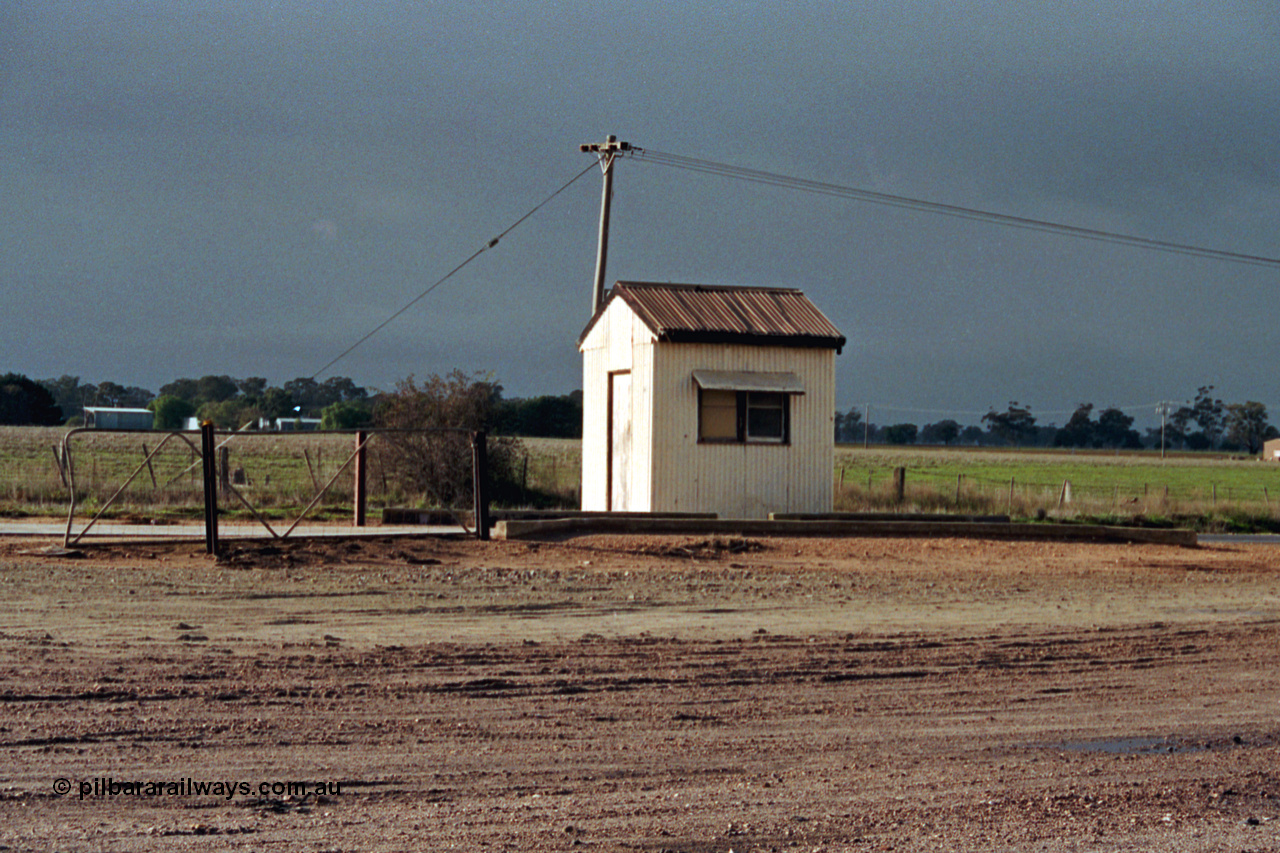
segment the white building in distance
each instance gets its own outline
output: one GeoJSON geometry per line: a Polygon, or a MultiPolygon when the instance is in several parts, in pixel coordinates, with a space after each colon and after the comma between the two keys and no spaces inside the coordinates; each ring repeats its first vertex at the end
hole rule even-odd
{"type": "Polygon", "coordinates": [[[85,406],[84,410],[84,425],[91,428],[129,430],[149,430],[153,428],[155,414],[146,408],[97,407],[85,406]]]}

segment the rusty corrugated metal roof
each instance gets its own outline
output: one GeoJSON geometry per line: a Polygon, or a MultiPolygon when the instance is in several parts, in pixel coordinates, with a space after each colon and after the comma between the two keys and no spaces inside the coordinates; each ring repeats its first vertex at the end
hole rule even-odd
{"type": "Polygon", "coordinates": [[[798,289],[631,282],[617,282],[608,298],[581,336],[582,341],[611,300],[622,298],[660,340],[673,342],[748,343],[841,348],[847,340],[808,298],[798,289]]]}

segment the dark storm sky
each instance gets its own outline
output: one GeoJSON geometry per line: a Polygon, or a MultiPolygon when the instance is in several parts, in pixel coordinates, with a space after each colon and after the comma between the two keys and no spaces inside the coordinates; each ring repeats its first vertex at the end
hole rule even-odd
{"type": "MultiPolygon", "coordinates": [[[[614,133],[640,147],[873,190],[1259,255],[1280,256],[1280,7],[1264,2],[879,3],[493,2],[5,2],[0,5],[0,368],[40,378],[68,373],[155,388],[174,377],[221,373],[282,381],[313,373],[590,163],[576,146],[614,133]]],[[[609,278],[802,287],[850,339],[836,366],[840,408],[871,402],[873,421],[975,420],[1014,398],[1060,424],[1077,402],[1129,406],[1187,397],[1209,383],[1229,402],[1256,399],[1278,409],[1276,268],[1231,264],[968,222],[699,175],[633,159],[618,164],[609,278]]],[[[491,371],[513,395],[566,392],[581,385],[575,340],[585,321],[594,261],[600,177],[590,174],[330,371],[372,386],[454,368],[491,371]]]]}

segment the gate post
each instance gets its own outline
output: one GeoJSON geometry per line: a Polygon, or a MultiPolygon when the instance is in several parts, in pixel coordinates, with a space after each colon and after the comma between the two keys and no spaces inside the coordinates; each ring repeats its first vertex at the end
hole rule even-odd
{"type": "Polygon", "coordinates": [[[354,487],[353,491],[354,499],[353,526],[358,527],[366,527],[366,499],[367,461],[365,447],[368,435],[364,430],[355,432],[356,452],[354,463],[354,487]]]}
{"type": "Polygon", "coordinates": [[[217,514],[218,474],[217,470],[215,425],[208,419],[201,424],[202,466],[203,474],[206,553],[218,556],[218,523],[217,514]]]}
{"type": "Polygon", "coordinates": [[[472,432],[474,517],[476,528],[476,538],[482,541],[489,541],[489,504],[488,483],[487,436],[484,430],[472,432]]]}

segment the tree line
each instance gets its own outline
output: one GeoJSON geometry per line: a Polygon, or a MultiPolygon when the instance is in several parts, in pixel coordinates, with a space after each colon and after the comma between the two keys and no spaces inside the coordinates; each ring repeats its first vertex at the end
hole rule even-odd
{"type": "Polygon", "coordinates": [[[1004,411],[991,410],[981,418],[981,425],[963,425],[949,418],[920,426],[913,423],[899,423],[882,426],[866,422],[862,410],[855,408],[835,415],[835,439],[841,443],[916,444],[986,446],[1024,446],[1108,449],[1176,449],[1258,453],[1266,440],[1280,437],[1280,430],[1270,424],[1265,404],[1254,401],[1228,404],[1213,396],[1214,386],[1201,386],[1193,400],[1165,411],[1163,427],[1148,428],[1144,434],[1133,428],[1135,418],[1112,406],[1097,412],[1093,403],[1080,403],[1064,426],[1040,425],[1029,407],[1012,400],[1004,411]]]}
{"type": "MultiPolygon", "coordinates": [[[[332,377],[322,382],[303,376],[274,387],[263,377],[236,378],[222,374],[177,379],[160,387],[158,392],[108,381],[94,384],[69,375],[35,381],[15,372],[0,376],[0,425],[78,425],[87,406],[147,408],[154,412],[156,428],[179,428],[187,416],[212,421],[221,428],[236,429],[262,418],[318,417],[324,429],[352,429],[381,422],[380,413],[403,389],[382,392],[361,387],[348,377],[332,377]]],[[[1135,418],[1114,407],[1097,410],[1093,403],[1081,403],[1063,426],[1040,424],[1030,408],[1012,400],[1004,411],[990,410],[977,425],[964,425],[950,418],[921,425],[906,422],[884,425],[866,422],[859,408],[835,413],[835,439],[842,443],[912,444],[990,446],[1216,450],[1256,454],[1266,440],[1280,436],[1280,430],[1270,424],[1266,406],[1255,401],[1228,404],[1213,395],[1214,386],[1201,386],[1191,401],[1166,410],[1164,428],[1148,428],[1144,435],[1133,428],[1135,418]]],[[[439,381],[484,398],[483,418],[473,426],[501,435],[577,438],[582,434],[582,393],[506,399],[502,387],[491,376],[455,371],[445,377],[431,377],[427,384],[439,381]]]]}
{"type": "Polygon", "coordinates": [[[188,416],[211,421],[221,428],[237,429],[263,418],[270,419],[312,417],[368,422],[371,394],[348,377],[333,377],[321,383],[303,376],[274,387],[263,377],[236,378],[226,375],[208,375],[197,378],[180,378],[161,386],[157,392],[134,386],[124,386],[114,382],[85,383],[78,376],[64,375],[58,378],[39,380],[37,384],[48,392],[61,414],[60,423],[74,425],[82,422],[86,407],[146,408],[155,413],[155,428],[168,429],[180,428],[188,416]]]}
{"type": "MultiPolygon", "coordinates": [[[[353,429],[378,423],[380,412],[392,403],[401,390],[383,392],[358,385],[349,377],[332,377],[322,382],[302,376],[277,386],[262,377],[238,378],[226,375],[207,375],[197,378],[179,378],[160,387],[158,391],[106,381],[92,384],[70,374],[36,381],[15,372],[0,376],[0,425],[76,426],[83,423],[85,407],[146,408],[154,413],[156,429],[179,429],[188,417],[211,421],[223,429],[238,429],[262,419],[319,418],[324,429],[353,429]]],[[[482,419],[468,426],[498,434],[546,437],[581,437],[582,397],[580,390],[560,396],[546,395],[529,398],[503,398],[503,387],[485,374],[470,375],[455,371],[442,379],[455,391],[462,386],[485,400],[482,419]]]]}

